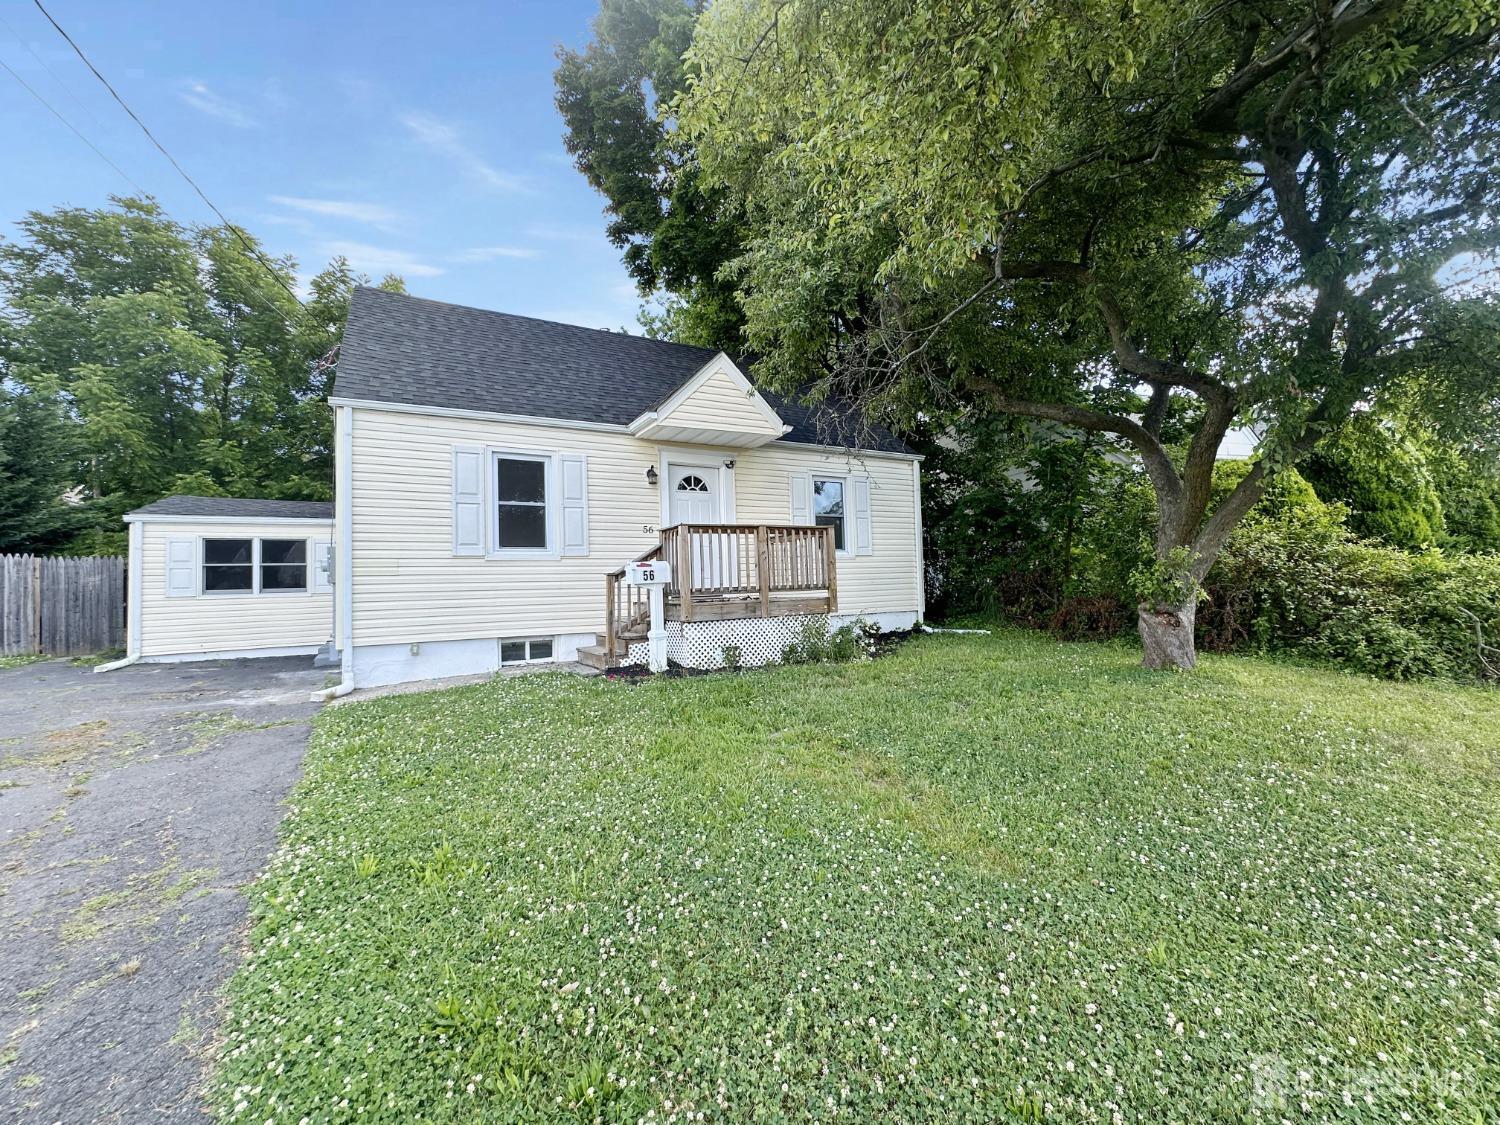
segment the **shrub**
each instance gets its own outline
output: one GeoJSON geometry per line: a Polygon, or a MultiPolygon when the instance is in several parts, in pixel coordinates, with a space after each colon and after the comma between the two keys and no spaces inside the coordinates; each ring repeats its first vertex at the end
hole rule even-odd
{"type": "Polygon", "coordinates": [[[1477,678],[1487,674],[1474,636],[1476,620],[1490,642],[1500,635],[1500,555],[1448,555],[1438,550],[1408,552],[1355,539],[1333,514],[1303,507],[1278,516],[1252,515],[1233,535],[1208,578],[1208,601],[1199,611],[1204,648],[1294,652],[1339,664],[1354,670],[1395,679],[1426,677],[1477,678]]]}
{"type": "Polygon", "coordinates": [[[862,619],[830,631],[824,619],[812,619],[803,624],[797,637],[785,647],[781,656],[781,664],[845,663],[870,657],[876,649],[879,635],[878,627],[862,619]]]}

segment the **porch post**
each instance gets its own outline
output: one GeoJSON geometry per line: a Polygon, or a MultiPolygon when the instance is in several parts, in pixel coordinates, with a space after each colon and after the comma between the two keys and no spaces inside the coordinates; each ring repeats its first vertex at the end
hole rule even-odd
{"type": "Polygon", "coordinates": [[[656,583],[648,587],[650,614],[650,624],[647,637],[648,641],[648,667],[653,673],[666,671],[668,667],[664,604],[664,584],[656,583]]]}
{"type": "Polygon", "coordinates": [[[756,541],[758,588],[761,618],[770,617],[770,561],[768,528],[764,523],[756,526],[756,541]]]}
{"type": "Polygon", "coordinates": [[[671,561],[677,569],[677,585],[679,592],[681,613],[683,621],[693,621],[693,587],[694,581],[692,564],[694,549],[692,528],[688,525],[679,525],[677,535],[678,544],[677,559],[671,561]]]}

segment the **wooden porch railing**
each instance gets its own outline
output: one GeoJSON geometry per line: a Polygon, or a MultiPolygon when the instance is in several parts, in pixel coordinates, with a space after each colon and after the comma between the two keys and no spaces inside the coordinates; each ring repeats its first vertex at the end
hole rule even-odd
{"type": "Polygon", "coordinates": [[[669,614],[693,621],[701,606],[710,602],[735,605],[739,612],[716,611],[714,616],[770,617],[774,601],[783,596],[825,594],[828,611],[836,606],[837,582],[833,529],[819,526],[750,524],[683,524],[661,530],[662,557],[673,566],[673,579],[667,590],[669,614]]]}
{"type": "MultiPolygon", "coordinates": [[[[621,634],[649,619],[649,592],[647,588],[625,584],[624,577],[626,568],[631,564],[627,563],[605,575],[606,620],[605,624],[606,650],[615,655],[621,634]]],[[[663,558],[663,546],[659,543],[636,557],[632,562],[637,562],[663,558]]]]}
{"type": "MultiPolygon", "coordinates": [[[[672,567],[672,579],[664,592],[668,619],[686,620],[767,617],[775,614],[836,612],[837,606],[837,569],[833,529],[819,525],[716,524],[678,524],[660,529],[658,543],[631,561],[665,560],[672,567]]],[[[608,653],[619,656],[632,638],[641,636],[649,622],[649,595],[645,588],[627,585],[623,579],[629,562],[605,575],[605,642],[608,653]]]]}

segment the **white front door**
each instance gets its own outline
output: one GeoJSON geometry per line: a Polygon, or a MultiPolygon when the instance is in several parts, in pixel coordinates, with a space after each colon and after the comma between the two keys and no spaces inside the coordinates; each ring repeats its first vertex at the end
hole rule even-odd
{"type": "MultiPolygon", "coordinates": [[[[671,464],[669,478],[669,511],[671,524],[713,524],[721,521],[718,469],[701,466],[671,464]]],[[[716,537],[694,536],[690,546],[692,586],[697,590],[722,586],[722,577],[726,572],[726,563],[711,547],[716,537]]]]}
{"type": "Polygon", "coordinates": [[[670,489],[669,514],[671,524],[696,523],[715,523],[721,521],[717,470],[705,467],[673,464],[670,468],[670,489]]]}

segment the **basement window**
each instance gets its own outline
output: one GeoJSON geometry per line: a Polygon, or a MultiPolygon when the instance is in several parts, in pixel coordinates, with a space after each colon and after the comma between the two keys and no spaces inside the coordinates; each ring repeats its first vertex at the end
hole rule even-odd
{"type": "Polygon", "coordinates": [[[553,638],[523,638],[502,640],[500,644],[500,661],[502,665],[550,662],[553,658],[553,638]]]}

